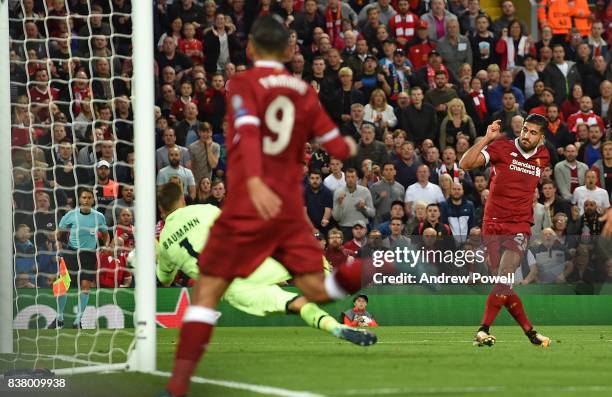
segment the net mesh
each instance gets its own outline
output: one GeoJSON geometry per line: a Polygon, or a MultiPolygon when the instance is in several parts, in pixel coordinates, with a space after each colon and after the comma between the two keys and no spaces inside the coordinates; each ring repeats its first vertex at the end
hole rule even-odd
{"type": "Polygon", "coordinates": [[[14,352],[10,359],[0,358],[1,367],[24,368],[52,368],[79,367],[102,363],[124,363],[133,344],[134,292],[131,273],[127,270],[127,255],[133,247],[133,131],[131,106],[131,6],[129,1],[67,1],[59,0],[36,2],[25,0],[10,4],[12,145],[14,214],[14,352]],[[79,191],[83,188],[93,189],[94,208],[104,216],[87,226],[77,215],[70,238],[66,233],[55,234],[63,220],[78,203],[79,191]],[[75,264],[81,271],[72,275],[64,311],[64,329],[46,329],[57,317],[64,298],[54,295],[53,282],[62,276],[60,263],[64,261],[73,270],[75,264]],[[85,307],[81,279],[90,278],[93,283],[85,307]],[[72,330],[71,326],[78,318],[79,307],[84,307],[79,328],[72,330]]]}

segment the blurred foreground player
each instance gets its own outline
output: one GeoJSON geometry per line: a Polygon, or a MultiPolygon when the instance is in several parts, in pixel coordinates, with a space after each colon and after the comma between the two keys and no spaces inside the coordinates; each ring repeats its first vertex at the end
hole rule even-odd
{"type": "MultiPolygon", "coordinates": [[[[482,230],[487,247],[492,273],[510,277],[520,265],[521,260],[527,247],[533,220],[533,210],[532,199],[542,171],[550,162],[550,155],[544,144],[544,133],[547,123],[545,118],[536,114],[531,114],[525,120],[519,137],[513,140],[507,139],[501,132],[501,121],[496,121],[488,127],[485,138],[473,146],[465,153],[460,162],[460,168],[468,170],[491,164],[491,177],[489,198],[486,203],[482,230]]],[[[534,330],[526,315],[520,298],[515,294],[510,281],[506,284],[502,283],[495,284],[487,299],[482,322],[475,339],[476,344],[491,346],[495,343],[495,337],[489,333],[489,329],[503,305],[519,324],[532,344],[548,347],[551,339],[534,330]]]]}
{"type": "MultiPolygon", "coordinates": [[[[276,285],[292,278],[286,268],[272,258],[266,258],[260,266],[246,278],[234,278],[222,298],[235,308],[252,315],[259,316],[274,314],[296,313],[300,315],[309,326],[323,330],[339,338],[364,346],[373,344],[377,338],[366,330],[356,329],[340,324],[330,315],[315,304],[293,292],[286,291],[276,285]]],[[[173,282],[179,270],[195,281],[200,277],[200,270],[197,261],[208,237],[210,229],[222,211],[214,205],[196,205],[186,206],[182,189],[178,184],[168,183],[160,188],[157,200],[160,212],[166,221],[160,236],[157,258],[156,276],[163,285],[168,285],[173,282]]]]}
{"type": "Polygon", "coordinates": [[[255,62],[253,68],[234,77],[228,97],[228,117],[230,128],[226,141],[228,154],[227,178],[229,191],[223,211],[213,226],[207,243],[199,258],[201,276],[194,288],[192,304],[187,310],[184,317],[172,375],[166,389],[171,395],[180,396],[187,392],[192,374],[209,341],[220,313],[214,309],[230,283],[235,277],[247,277],[268,257],[272,257],[284,265],[292,274],[295,284],[310,302],[324,302],[341,298],[361,288],[361,263],[357,260],[350,265],[339,266],[333,273],[325,277],[321,259],[324,253],[312,234],[303,210],[302,162],[305,143],[314,138],[333,156],[344,159],[356,153],[356,142],[341,137],[337,128],[324,111],[313,88],[303,81],[292,76],[286,71],[282,63],[290,59],[289,32],[281,21],[271,15],[260,18],[254,23],[249,36],[247,51],[255,62]]]}

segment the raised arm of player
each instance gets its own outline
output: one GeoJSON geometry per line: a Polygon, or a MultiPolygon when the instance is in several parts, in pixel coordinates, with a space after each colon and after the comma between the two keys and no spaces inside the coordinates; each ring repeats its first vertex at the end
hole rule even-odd
{"type": "Polygon", "coordinates": [[[475,144],[465,152],[460,161],[459,166],[461,169],[468,170],[481,167],[487,163],[487,159],[483,153],[483,149],[498,138],[501,131],[501,120],[497,120],[488,126],[486,134],[484,138],[475,144]]]}

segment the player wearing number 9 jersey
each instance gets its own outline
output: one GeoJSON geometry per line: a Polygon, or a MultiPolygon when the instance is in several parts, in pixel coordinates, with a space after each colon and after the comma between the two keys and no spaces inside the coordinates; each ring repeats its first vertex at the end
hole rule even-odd
{"type": "Polygon", "coordinates": [[[250,32],[247,50],[255,62],[252,69],[233,78],[228,98],[227,173],[228,192],[223,211],[211,230],[209,238],[199,258],[201,277],[196,283],[191,306],[187,310],[184,317],[172,375],[167,385],[169,395],[180,396],[187,392],[191,376],[211,337],[213,329],[220,314],[214,308],[232,280],[238,277],[247,277],[269,256],[283,264],[292,275],[295,284],[310,302],[324,302],[341,298],[361,288],[361,264],[359,260],[338,267],[332,274],[324,276],[321,258],[324,252],[310,231],[311,227],[303,210],[302,162],[305,144],[314,138],[333,156],[343,159],[356,154],[356,144],[351,138],[342,138],[336,126],[322,108],[314,90],[303,81],[290,75],[282,65],[293,55],[289,43],[289,33],[282,20],[273,14],[256,19],[250,32]]]}

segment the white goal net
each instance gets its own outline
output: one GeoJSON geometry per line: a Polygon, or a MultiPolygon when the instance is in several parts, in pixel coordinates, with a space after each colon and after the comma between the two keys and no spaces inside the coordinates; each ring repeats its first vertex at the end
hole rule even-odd
{"type": "MultiPolygon", "coordinates": [[[[155,310],[142,310],[148,318],[135,315],[139,291],[147,289],[154,294],[154,278],[137,279],[134,269],[128,268],[127,257],[136,244],[135,220],[142,212],[134,211],[139,177],[134,166],[135,157],[134,126],[134,61],[132,7],[129,0],[95,1],[50,0],[46,1],[23,0],[3,2],[3,31],[8,27],[8,50],[2,42],[0,47],[10,59],[10,98],[3,94],[10,105],[11,166],[10,185],[0,187],[12,191],[12,214],[5,213],[3,234],[12,240],[12,259],[9,270],[5,263],[1,276],[10,275],[12,302],[0,302],[13,307],[3,310],[0,322],[12,322],[11,334],[3,327],[3,344],[0,356],[0,373],[17,369],[48,368],[60,373],[73,373],[103,369],[138,368],[135,351],[136,339],[146,339],[154,328],[151,317],[155,310]],[[92,210],[88,212],[87,196],[92,198],[92,210]]],[[[153,229],[154,218],[145,222],[145,230],[153,229]]],[[[152,98],[151,106],[140,106],[153,117],[152,98]]],[[[147,122],[138,125],[146,129],[147,122]]],[[[4,82],[8,75],[0,75],[4,82]]]]}

